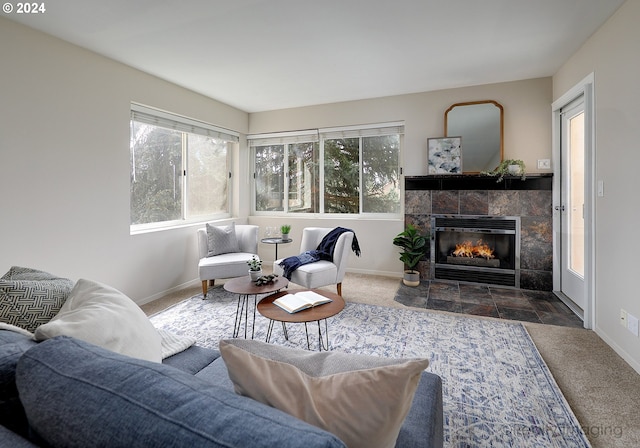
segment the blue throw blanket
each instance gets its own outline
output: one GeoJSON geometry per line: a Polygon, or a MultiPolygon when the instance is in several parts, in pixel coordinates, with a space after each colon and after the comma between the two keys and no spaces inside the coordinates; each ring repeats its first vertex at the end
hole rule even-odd
{"type": "Polygon", "coordinates": [[[340,235],[346,232],[352,232],[354,235],[351,248],[358,257],[361,253],[358,241],[353,230],[340,227],[336,227],[325,236],[315,250],[307,251],[299,255],[285,258],[279,264],[284,270],[283,276],[290,281],[292,273],[299,267],[303,265],[323,260],[333,261],[333,257],[335,246],[340,235]]]}

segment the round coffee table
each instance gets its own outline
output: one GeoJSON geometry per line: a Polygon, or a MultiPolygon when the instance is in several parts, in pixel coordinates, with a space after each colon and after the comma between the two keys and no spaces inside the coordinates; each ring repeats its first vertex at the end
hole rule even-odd
{"type": "Polygon", "coordinates": [[[261,294],[268,294],[288,286],[289,282],[287,279],[281,276],[276,277],[274,282],[259,286],[247,276],[232,278],[224,283],[223,288],[227,291],[238,294],[238,301],[234,326],[233,338],[238,337],[242,320],[243,314],[244,313],[245,326],[244,331],[244,337],[247,337],[248,316],[249,302],[249,296],[254,295],[253,321],[251,338],[253,339],[255,327],[255,316],[257,296],[261,294]]]}
{"type": "Polygon", "coordinates": [[[310,349],[309,336],[307,323],[317,321],[318,325],[318,334],[319,350],[328,350],[329,344],[327,318],[331,317],[341,312],[345,306],[345,300],[339,295],[328,291],[317,289],[310,290],[331,299],[331,302],[302,310],[295,313],[289,313],[273,303],[277,299],[289,293],[294,293],[309,290],[304,289],[300,290],[295,290],[278,292],[261,299],[257,305],[257,309],[259,313],[270,320],[267,332],[266,342],[269,342],[272,332],[274,323],[277,321],[282,322],[285,339],[288,340],[288,335],[285,323],[304,323],[308,349],[310,349]],[[323,341],[321,325],[319,321],[324,320],[325,326],[325,336],[323,341]]]}

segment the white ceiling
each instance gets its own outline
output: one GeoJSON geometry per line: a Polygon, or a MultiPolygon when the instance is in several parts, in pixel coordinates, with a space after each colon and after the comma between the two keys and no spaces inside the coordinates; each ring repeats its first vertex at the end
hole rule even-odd
{"type": "Polygon", "coordinates": [[[246,111],[252,112],[551,76],[625,0],[56,0],[45,2],[45,14],[2,14],[7,17],[246,111]]]}

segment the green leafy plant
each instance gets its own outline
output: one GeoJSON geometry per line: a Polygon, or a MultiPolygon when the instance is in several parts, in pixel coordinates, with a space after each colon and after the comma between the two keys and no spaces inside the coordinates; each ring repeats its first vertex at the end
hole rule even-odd
{"type": "Polygon", "coordinates": [[[404,263],[408,268],[409,270],[414,271],[415,268],[425,254],[426,248],[427,236],[421,235],[416,227],[411,224],[408,224],[405,230],[397,235],[393,240],[393,244],[401,248],[402,250],[399,257],[400,261],[404,263]]]}
{"type": "Polygon", "coordinates": [[[506,159],[501,162],[494,170],[490,171],[482,171],[481,174],[491,176],[497,176],[498,178],[496,182],[501,182],[504,178],[505,175],[520,175],[522,181],[526,179],[526,168],[524,162],[520,159],[506,159]],[[509,171],[509,166],[513,165],[518,166],[519,168],[519,173],[514,174],[509,171]]]}
{"type": "Polygon", "coordinates": [[[287,224],[280,226],[280,230],[282,234],[289,234],[291,229],[291,226],[287,224]]]}
{"type": "Polygon", "coordinates": [[[251,271],[260,271],[262,268],[262,261],[260,260],[254,255],[251,260],[248,260],[247,263],[248,264],[251,271]]]}

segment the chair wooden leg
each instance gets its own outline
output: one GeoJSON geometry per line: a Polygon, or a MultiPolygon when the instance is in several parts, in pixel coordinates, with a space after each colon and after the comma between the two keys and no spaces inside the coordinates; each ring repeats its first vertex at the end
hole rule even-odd
{"type": "Polygon", "coordinates": [[[340,296],[342,296],[342,285],[341,283],[337,283],[337,294],[340,296]]]}
{"type": "Polygon", "coordinates": [[[202,281],[203,299],[206,298],[207,292],[207,290],[208,280],[204,280],[202,281]]]}

